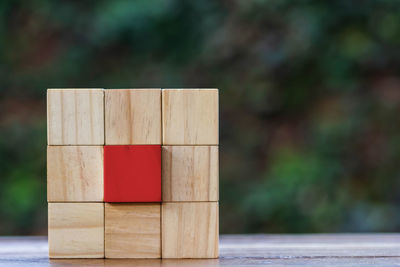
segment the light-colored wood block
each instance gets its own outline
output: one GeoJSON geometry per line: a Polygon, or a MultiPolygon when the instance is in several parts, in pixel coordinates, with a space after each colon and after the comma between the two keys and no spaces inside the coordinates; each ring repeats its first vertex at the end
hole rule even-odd
{"type": "Polygon", "coordinates": [[[48,227],[49,257],[51,258],[104,258],[104,203],[48,203],[48,227]]]}
{"type": "Polygon", "coordinates": [[[48,145],[104,145],[104,93],[102,89],[48,89],[47,94],[47,115],[48,145]]]}
{"type": "Polygon", "coordinates": [[[49,202],[102,202],[104,189],[103,174],[103,146],[47,146],[47,198],[49,202]]]}
{"type": "Polygon", "coordinates": [[[218,202],[178,202],[174,203],[162,203],[162,258],[218,258],[219,229],[218,210],[218,202]]]}
{"type": "Polygon", "coordinates": [[[163,201],[218,201],[218,184],[219,180],[218,155],[218,146],[162,146],[162,193],[163,201]]]}
{"type": "Polygon", "coordinates": [[[163,145],[218,145],[218,89],[162,89],[163,129],[163,145]]]}
{"type": "Polygon", "coordinates": [[[161,258],[161,205],[150,203],[137,203],[133,204],[121,203],[115,204],[105,203],[105,258],[161,258]]]}
{"type": "Polygon", "coordinates": [[[110,145],[150,144],[161,144],[161,89],[121,89],[115,90],[107,89],[105,93],[105,144],[110,145]]]}

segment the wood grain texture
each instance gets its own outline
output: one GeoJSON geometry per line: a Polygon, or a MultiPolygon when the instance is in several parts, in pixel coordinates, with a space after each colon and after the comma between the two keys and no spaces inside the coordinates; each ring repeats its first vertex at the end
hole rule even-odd
{"type": "Polygon", "coordinates": [[[105,126],[106,138],[105,143],[109,145],[150,144],[161,144],[161,89],[123,89],[113,90],[109,89],[105,91],[105,126]]]}
{"type": "Polygon", "coordinates": [[[160,204],[152,204],[146,203],[136,204],[113,204],[105,203],[105,254],[106,258],[161,258],[161,208],[160,204]]]}
{"type": "Polygon", "coordinates": [[[162,89],[163,129],[163,145],[217,145],[219,141],[218,134],[218,89],[162,89]]]}
{"type": "Polygon", "coordinates": [[[102,89],[48,89],[47,94],[47,115],[48,145],[104,145],[104,93],[102,89]]]}
{"type": "Polygon", "coordinates": [[[219,229],[218,210],[218,202],[180,202],[176,203],[162,203],[162,258],[218,258],[219,229]]]}
{"type": "Polygon", "coordinates": [[[218,184],[219,180],[218,155],[218,146],[162,146],[162,193],[163,201],[218,201],[218,184]]]}
{"type": "Polygon", "coordinates": [[[103,176],[103,146],[47,146],[47,198],[49,202],[102,202],[104,189],[103,176]]]}
{"type": "Polygon", "coordinates": [[[90,266],[212,266],[347,266],[397,266],[400,261],[400,234],[394,233],[387,233],[379,234],[375,233],[359,234],[279,234],[267,235],[263,234],[243,235],[220,235],[220,255],[219,259],[136,259],[58,259],[54,260],[47,257],[48,249],[46,236],[12,236],[0,237],[0,266],[90,266]]]}
{"type": "Polygon", "coordinates": [[[104,203],[48,203],[48,225],[49,255],[50,258],[104,258],[104,203]]]}

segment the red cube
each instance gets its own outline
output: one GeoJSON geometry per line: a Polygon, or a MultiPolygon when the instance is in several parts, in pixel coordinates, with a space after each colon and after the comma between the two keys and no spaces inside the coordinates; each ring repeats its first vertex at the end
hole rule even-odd
{"type": "Polygon", "coordinates": [[[111,145],[109,146],[104,146],[104,202],[161,202],[161,145],[111,145]]]}

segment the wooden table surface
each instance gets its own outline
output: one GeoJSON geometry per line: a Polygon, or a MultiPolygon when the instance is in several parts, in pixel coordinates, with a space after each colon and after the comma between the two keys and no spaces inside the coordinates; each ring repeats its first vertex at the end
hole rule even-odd
{"type": "Polygon", "coordinates": [[[267,265],[278,266],[286,265],[295,266],[366,266],[370,265],[387,266],[400,266],[400,234],[309,234],[305,235],[221,235],[220,240],[220,258],[213,260],[149,260],[99,259],[49,260],[47,255],[48,251],[47,237],[0,237],[0,266],[217,266],[221,265],[236,266],[263,266],[267,265]]]}

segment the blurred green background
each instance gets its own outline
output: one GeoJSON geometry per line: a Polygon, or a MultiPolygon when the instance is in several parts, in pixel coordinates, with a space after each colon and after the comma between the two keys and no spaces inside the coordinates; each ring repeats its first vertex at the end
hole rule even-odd
{"type": "Polygon", "coordinates": [[[119,88],[168,87],[173,88],[208,87],[220,89],[220,215],[221,233],[240,233],[257,232],[276,233],[400,231],[400,1],[303,1],[221,0],[183,1],[177,0],[55,1],[45,0],[29,1],[1,0],[0,8],[0,235],[47,234],[46,173],[46,88],[88,87],[119,88]]]}

